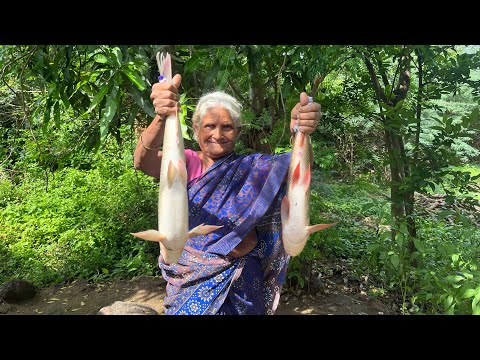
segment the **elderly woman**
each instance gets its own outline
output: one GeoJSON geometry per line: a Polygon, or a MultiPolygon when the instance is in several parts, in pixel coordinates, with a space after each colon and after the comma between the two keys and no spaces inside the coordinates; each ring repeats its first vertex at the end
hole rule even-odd
{"type": "MultiPolygon", "coordinates": [[[[234,152],[234,146],[241,130],[241,106],[236,99],[226,93],[217,91],[202,96],[199,100],[192,119],[195,139],[199,143],[200,151],[185,150],[188,179],[189,215],[189,229],[203,223],[224,226],[210,234],[193,237],[188,240],[179,263],[167,264],[160,253],[159,266],[167,283],[167,295],[164,301],[167,314],[275,314],[289,259],[282,245],[280,211],[281,201],[286,191],[285,181],[291,153],[276,155],[261,154],[239,155],[234,152]]],[[[160,149],[163,141],[164,121],[169,114],[175,114],[179,97],[178,90],[182,77],[178,74],[173,77],[172,81],[153,84],[151,97],[157,115],[141,135],[134,154],[134,166],[148,175],[159,178],[162,153],[160,149]]],[[[301,92],[300,100],[291,111],[291,132],[297,123],[301,132],[312,134],[320,118],[320,104],[314,103],[308,104],[308,95],[301,92]]]]}

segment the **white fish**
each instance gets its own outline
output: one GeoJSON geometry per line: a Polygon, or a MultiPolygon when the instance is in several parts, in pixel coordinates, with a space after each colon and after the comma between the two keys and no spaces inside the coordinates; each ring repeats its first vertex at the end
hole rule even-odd
{"type": "Polygon", "coordinates": [[[288,255],[295,256],[299,254],[303,249],[308,239],[309,235],[313,233],[329,227],[336,223],[310,225],[310,191],[311,173],[310,166],[312,153],[310,136],[296,129],[294,137],[288,175],[287,192],[282,201],[281,208],[282,233],[283,245],[288,255]]]}
{"type": "MultiPolygon", "coordinates": [[[[180,122],[177,114],[168,116],[165,121],[165,125],[160,174],[158,205],[158,230],[148,230],[131,234],[145,240],[159,242],[162,255],[166,264],[178,262],[188,237],[207,234],[223,226],[207,225],[202,224],[189,231],[188,209],[187,176],[184,145],[180,122]]],[[[160,75],[167,81],[171,81],[172,77],[170,53],[165,56],[157,54],[160,75]]]]}

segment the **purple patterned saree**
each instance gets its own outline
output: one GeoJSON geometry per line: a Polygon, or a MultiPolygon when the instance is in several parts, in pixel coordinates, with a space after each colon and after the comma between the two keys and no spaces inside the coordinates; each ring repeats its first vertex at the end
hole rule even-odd
{"type": "Polygon", "coordinates": [[[220,314],[230,315],[237,314],[274,314],[277,307],[289,259],[284,250],[281,238],[280,204],[286,189],[284,180],[287,172],[291,153],[276,155],[255,154],[246,156],[233,153],[217,161],[195,182],[188,183],[189,209],[189,225],[190,229],[200,224],[223,225],[223,227],[207,235],[196,236],[188,240],[179,262],[175,264],[165,264],[160,253],[159,264],[163,276],[167,282],[167,295],[164,300],[167,315],[180,314],[203,314],[207,315],[220,314]],[[245,256],[238,258],[226,256],[252,229],[256,230],[258,242],[255,248],[245,256]]]}

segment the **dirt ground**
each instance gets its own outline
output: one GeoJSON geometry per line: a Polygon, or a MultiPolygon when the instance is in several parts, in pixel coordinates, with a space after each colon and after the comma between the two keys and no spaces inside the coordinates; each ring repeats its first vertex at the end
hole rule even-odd
{"type": "MultiPolygon", "coordinates": [[[[141,276],[129,280],[125,279],[110,280],[99,283],[89,283],[83,280],[78,280],[63,286],[53,286],[38,290],[34,298],[13,304],[0,303],[0,314],[16,315],[95,315],[103,307],[110,305],[116,301],[129,302],[149,306],[163,316],[164,310],[163,299],[165,295],[165,281],[160,277],[141,276]]],[[[398,306],[384,298],[369,296],[368,286],[357,282],[350,282],[347,277],[339,275],[324,278],[321,286],[314,291],[298,291],[296,295],[293,291],[286,291],[282,294],[276,315],[389,315],[397,313],[398,306]]]]}

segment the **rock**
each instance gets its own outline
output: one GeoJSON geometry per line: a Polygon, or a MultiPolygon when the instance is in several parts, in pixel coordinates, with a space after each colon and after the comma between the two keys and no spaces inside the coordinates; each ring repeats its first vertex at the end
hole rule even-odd
{"type": "Polygon", "coordinates": [[[110,305],[102,308],[98,311],[97,315],[160,315],[154,309],[148,306],[135,303],[117,301],[110,305]]]}
{"type": "Polygon", "coordinates": [[[0,314],[7,314],[11,309],[11,305],[10,305],[7,303],[0,302],[0,314]]]}
{"type": "Polygon", "coordinates": [[[15,279],[4,284],[0,287],[0,300],[11,303],[19,302],[25,300],[32,298],[36,295],[36,289],[34,285],[27,281],[19,279],[15,279]]]}

